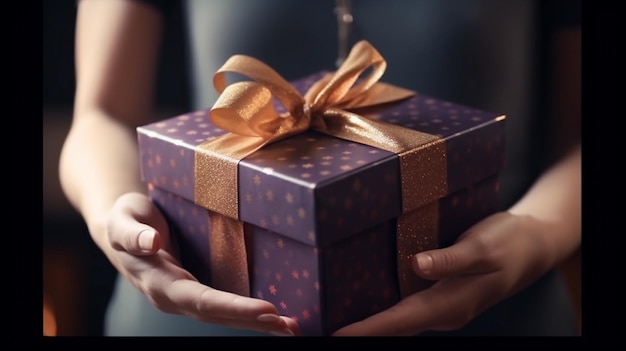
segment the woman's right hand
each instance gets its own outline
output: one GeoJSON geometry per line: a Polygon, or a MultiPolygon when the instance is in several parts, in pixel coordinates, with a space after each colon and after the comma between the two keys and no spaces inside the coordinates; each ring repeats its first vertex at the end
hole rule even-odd
{"type": "Polygon", "coordinates": [[[115,263],[120,273],[145,295],[156,308],[164,312],[185,315],[206,322],[237,328],[253,330],[282,335],[294,335],[298,333],[297,323],[291,318],[279,315],[275,306],[264,300],[242,296],[214,289],[201,283],[189,272],[182,267],[170,239],[170,234],[166,220],[160,211],[146,195],[139,193],[128,193],[119,197],[113,206],[104,226],[111,249],[107,250],[110,260],[115,263]]]}
{"type": "Polygon", "coordinates": [[[68,199],[84,218],[94,241],[120,273],[148,298],[157,309],[168,313],[184,315],[203,321],[231,327],[288,335],[296,334],[298,330],[296,322],[288,317],[279,316],[276,307],[264,300],[240,296],[203,285],[182,267],[171,244],[167,223],[163,215],[144,193],[145,187],[141,180],[135,127],[151,122],[153,95],[162,25],[162,14],[146,2],[132,1],[83,1],[78,2],[75,47],[77,81],[72,126],[65,141],[59,163],[61,184],[68,199]]]}

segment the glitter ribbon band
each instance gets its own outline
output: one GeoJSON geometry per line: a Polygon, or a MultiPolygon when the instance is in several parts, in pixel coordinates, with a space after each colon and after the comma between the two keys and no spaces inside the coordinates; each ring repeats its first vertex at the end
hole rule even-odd
{"type": "MultiPolygon", "coordinates": [[[[238,210],[237,168],[239,161],[265,145],[311,129],[336,137],[368,145],[396,153],[400,160],[400,166],[403,213],[407,213],[447,193],[445,144],[439,137],[364,116],[355,112],[412,97],[415,92],[378,81],[386,68],[386,62],[376,49],[365,40],[354,45],[347,58],[337,70],[316,82],[302,95],[288,82],[269,66],[249,56],[234,55],[215,73],[213,83],[220,96],[211,110],[210,117],[213,123],[229,133],[210,140],[198,146],[195,155],[195,203],[226,217],[218,226],[211,225],[211,232],[221,244],[214,247],[224,251],[224,236],[239,242],[231,244],[240,248],[243,241],[243,230],[237,230],[241,236],[223,232],[220,228],[237,228],[238,210]],[[229,73],[249,78],[251,81],[239,81],[228,85],[226,77],[229,73]],[[279,113],[274,106],[274,99],[281,103],[286,112],[279,113]],[[229,221],[235,221],[230,225],[222,225],[229,221]]],[[[245,254],[230,255],[228,268],[241,272],[247,269],[245,254]]],[[[216,272],[213,277],[224,277],[222,282],[212,282],[215,287],[231,291],[233,286],[242,286],[241,282],[234,284],[226,275],[216,272]]],[[[398,238],[408,238],[405,221],[399,219],[398,238]]],[[[413,247],[415,243],[397,242],[405,257],[405,248],[413,247]]],[[[249,291],[239,287],[235,292],[248,296],[249,291]]],[[[237,279],[241,279],[243,274],[237,274],[237,279]]],[[[430,218],[425,221],[429,223],[434,221],[430,218]]]]}

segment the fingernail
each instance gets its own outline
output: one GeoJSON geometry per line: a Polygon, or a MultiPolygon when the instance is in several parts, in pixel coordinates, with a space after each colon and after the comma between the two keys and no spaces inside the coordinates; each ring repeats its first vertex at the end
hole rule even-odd
{"type": "Polygon", "coordinates": [[[150,251],[153,249],[154,241],[155,234],[154,231],[147,229],[143,229],[145,230],[140,231],[138,238],[138,244],[140,248],[141,249],[145,251],[150,251]]]}
{"type": "Polygon", "coordinates": [[[280,320],[279,316],[274,314],[262,314],[257,317],[258,322],[259,321],[264,322],[275,322],[280,320]]]}
{"type": "Polygon", "coordinates": [[[431,256],[427,254],[418,254],[417,257],[416,257],[419,269],[424,272],[429,272],[432,268],[433,264],[433,260],[431,256]]]}
{"type": "Polygon", "coordinates": [[[270,331],[269,333],[276,336],[294,336],[295,334],[289,329],[283,329],[285,330],[277,331],[270,331]]]}

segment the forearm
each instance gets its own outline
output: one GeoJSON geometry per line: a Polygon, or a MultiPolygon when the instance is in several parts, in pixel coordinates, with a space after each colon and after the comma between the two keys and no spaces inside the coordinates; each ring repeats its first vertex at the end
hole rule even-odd
{"type": "Polygon", "coordinates": [[[151,114],[153,87],[161,27],[161,18],[156,10],[137,1],[119,0],[83,0],[78,3],[75,46],[77,86],[74,102],[73,121],[61,154],[59,168],[62,188],[68,199],[84,218],[95,241],[104,250],[111,250],[107,240],[104,220],[118,197],[126,192],[145,191],[140,179],[138,152],[135,127],[148,122],[151,114]]]}
{"type": "MultiPolygon", "coordinates": [[[[71,204],[80,212],[89,228],[100,225],[115,201],[122,194],[128,192],[144,192],[145,188],[140,180],[138,153],[136,142],[136,136],[128,127],[118,123],[114,123],[112,118],[99,111],[88,111],[89,116],[85,116],[75,121],[63,147],[60,160],[60,178],[62,187],[71,204]]],[[[101,238],[93,237],[97,242],[101,238]]],[[[96,233],[101,231],[91,230],[96,233]]]]}
{"type": "Polygon", "coordinates": [[[555,265],[573,253],[580,244],[581,235],[581,151],[579,145],[561,161],[555,165],[542,175],[531,188],[509,211],[514,214],[528,216],[541,224],[537,239],[543,242],[551,254],[550,264],[555,265]]]}

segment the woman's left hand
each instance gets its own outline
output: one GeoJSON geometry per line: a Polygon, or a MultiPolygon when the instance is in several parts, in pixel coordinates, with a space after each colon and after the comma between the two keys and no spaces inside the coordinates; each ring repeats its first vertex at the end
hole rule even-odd
{"type": "Polygon", "coordinates": [[[499,212],[478,223],[467,231],[450,247],[422,252],[414,257],[413,270],[423,278],[437,281],[431,287],[409,296],[390,308],[363,320],[344,327],[335,332],[334,336],[367,335],[402,336],[416,335],[427,330],[453,330],[461,328],[486,309],[514,294],[548,271],[553,263],[553,256],[541,238],[552,225],[527,216],[515,215],[508,212],[499,212]]]}

